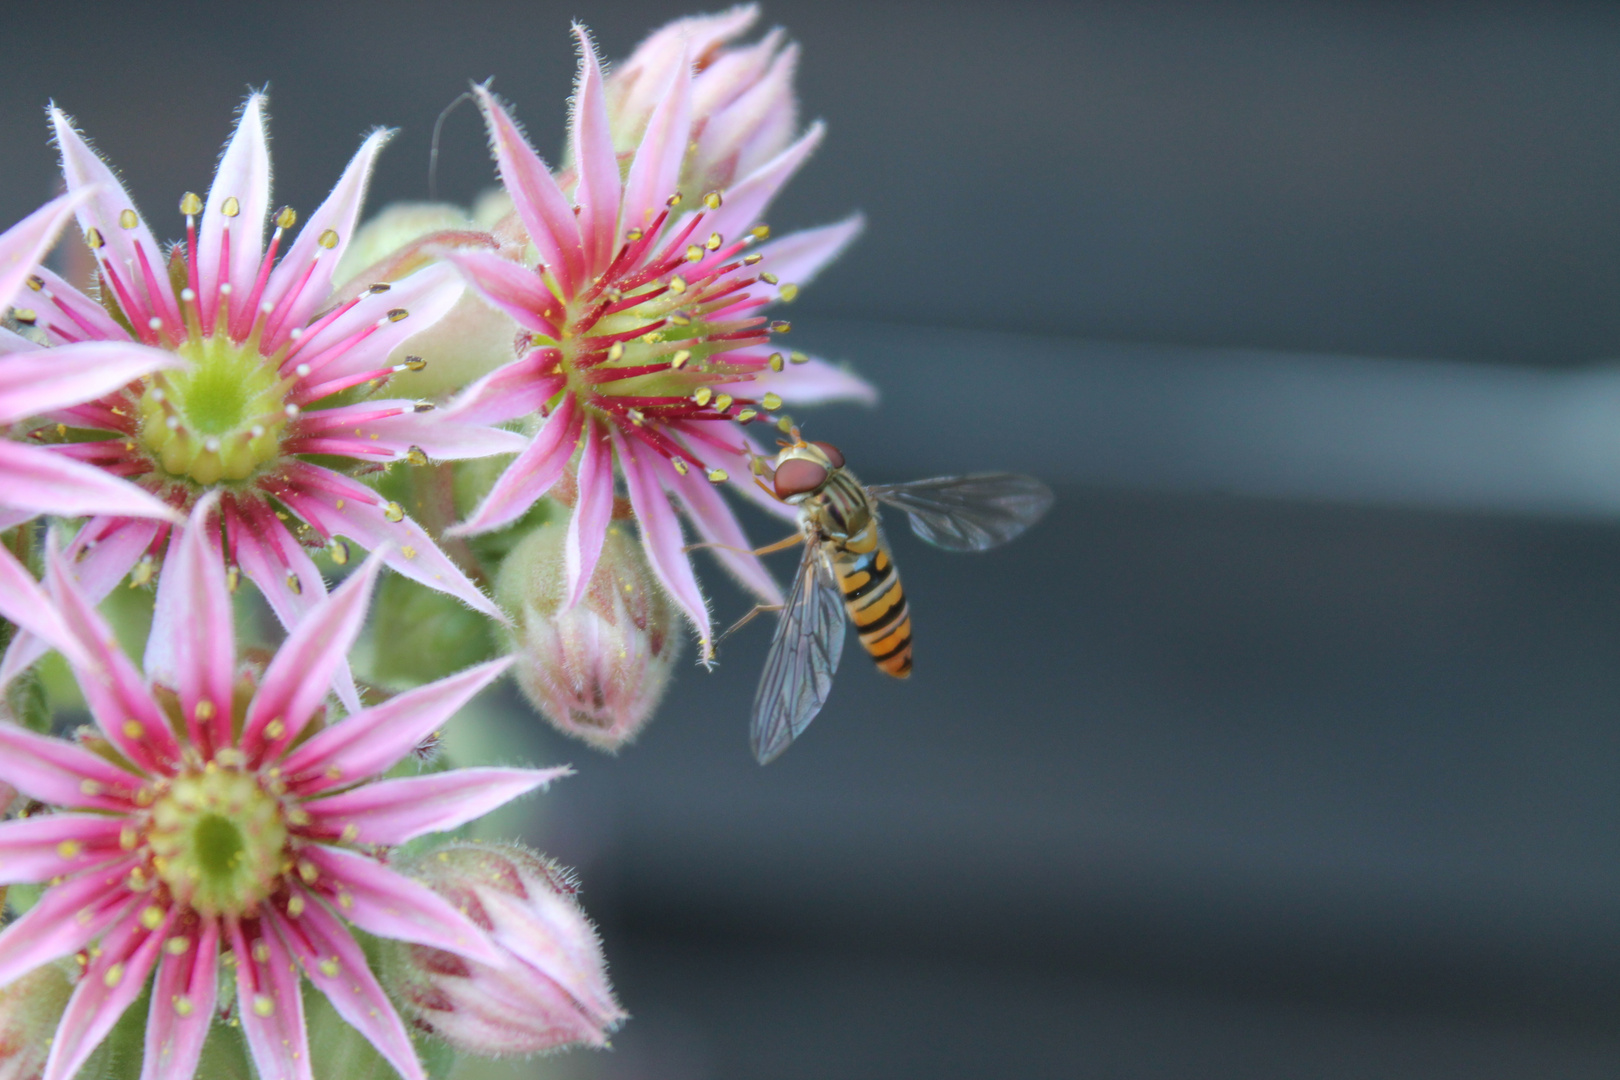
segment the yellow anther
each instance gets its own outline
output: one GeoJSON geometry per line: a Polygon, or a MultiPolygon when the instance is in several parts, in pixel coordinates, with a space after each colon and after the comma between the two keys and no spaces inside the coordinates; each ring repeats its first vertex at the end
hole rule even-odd
{"type": "Polygon", "coordinates": [[[98,229],[92,227],[86,231],[85,238],[87,245],[94,250],[98,250],[104,246],[105,242],[101,234],[98,229]]]}
{"type": "Polygon", "coordinates": [[[785,334],[791,330],[791,323],[785,320],[777,320],[769,323],[769,330],[774,333],[778,333],[785,334]]]}
{"type": "Polygon", "coordinates": [[[220,207],[220,211],[224,216],[233,218],[240,213],[240,204],[238,199],[234,196],[229,196],[223,202],[220,207]]]}
{"type": "Polygon", "coordinates": [[[425,466],[429,463],[429,459],[423,450],[419,447],[415,446],[411,446],[408,450],[405,456],[408,463],[414,466],[425,466]]]}
{"type": "Polygon", "coordinates": [[[779,418],[776,425],[778,430],[784,434],[790,433],[793,427],[792,417],[784,416],[779,418]]]}
{"type": "Polygon", "coordinates": [[[670,281],[670,290],[678,294],[683,293],[687,287],[686,281],[681,276],[673,276],[670,281]]]}
{"type": "Polygon", "coordinates": [[[401,548],[401,553],[404,558],[408,560],[416,558],[417,552],[415,548],[407,545],[401,548]]]}
{"type": "Polygon", "coordinates": [[[704,248],[696,244],[691,244],[686,247],[685,257],[687,261],[694,262],[701,260],[704,256],[704,248]]]}
{"type": "Polygon", "coordinates": [[[747,423],[754,419],[758,414],[757,410],[750,408],[745,408],[737,415],[736,420],[741,423],[747,423]]]}
{"type": "Polygon", "coordinates": [[[683,367],[691,358],[691,351],[682,349],[676,352],[671,358],[670,363],[670,367],[677,370],[683,367]]]}
{"type": "Polygon", "coordinates": [[[190,949],[190,938],[182,936],[176,936],[168,939],[164,944],[164,951],[171,955],[182,955],[190,949]]]}
{"type": "Polygon", "coordinates": [[[761,398],[761,403],[766,410],[774,412],[782,407],[782,399],[775,393],[768,392],[761,398]]]}
{"type": "Polygon", "coordinates": [[[708,387],[703,387],[694,392],[693,399],[700,407],[708,405],[713,395],[712,389],[708,387]]]}
{"type": "Polygon", "coordinates": [[[609,346],[606,356],[609,362],[615,362],[623,358],[625,349],[622,342],[615,342],[609,346]]]}
{"type": "Polygon", "coordinates": [[[333,562],[340,566],[347,565],[349,558],[349,548],[345,541],[334,539],[328,550],[333,562]]]}
{"type": "Polygon", "coordinates": [[[358,839],[360,832],[359,827],[352,822],[345,825],[340,835],[340,840],[347,843],[351,843],[358,839]]]}
{"type": "Polygon", "coordinates": [[[139,223],[138,215],[131,209],[126,208],[120,212],[119,219],[119,223],[122,228],[127,230],[136,228],[139,223]]]}
{"type": "Polygon", "coordinates": [[[425,359],[419,356],[407,356],[404,362],[404,367],[411,372],[419,372],[425,369],[427,363],[425,359]]]}
{"type": "Polygon", "coordinates": [[[286,576],[286,583],[290,591],[297,595],[301,595],[302,591],[302,586],[301,581],[296,573],[288,572],[286,576]]]}
{"type": "Polygon", "coordinates": [[[273,1015],[275,1011],[274,1001],[268,996],[263,994],[254,996],[252,1004],[253,1011],[259,1018],[267,1018],[273,1015]]]}
{"type": "Polygon", "coordinates": [[[631,228],[626,235],[626,239],[631,242],[638,241],[642,238],[644,234],[642,230],[638,228],[631,228]]]}
{"type": "Polygon", "coordinates": [[[645,415],[638,409],[630,407],[627,411],[627,416],[635,426],[644,426],[645,422],[645,415]]]}
{"type": "Polygon", "coordinates": [[[391,501],[385,505],[384,512],[384,516],[389,522],[398,523],[402,521],[404,517],[403,509],[397,502],[391,501]]]}
{"type": "Polygon", "coordinates": [[[139,834],[133,826],[126,826],[120,829],[119,841],[121,849],[127,851],[133,850],[139,844],[139,834]]]}
{"type": "Polygon", "coordinates": [[[715,210],[720,208],[722,204],[722,194],[717,190],[706,193],[702,200],[705,207],[710,210],[715,210]]]}
{"type": "Polygon", "coordinates": [[[187,1017],[191,1015],[194,1010],[194,1005],[190,998],[184,995],[174,995],[172,998],[172,1005],[176,1014],[182,1017],[187,1017]]]}
{"type": "Polygon", "coordinates": [[[750,266],[758,264],[763,258],[763,253],[751,253],[744,257],[743,263],[750,266]]]}
{"type": "Polygon", "coordinates": [[[276,227],[283,230],[290,229],[297,223],[297,212],[288,205],[279,210],[275,217],[274,222],[276,227]]]}
{"type": "Polygon", "coordinates": [[[338,234],[334,230],[328,229],[322,232],[317,238],[317,242],[320,247],[330,250],[334,248],[338,242],[339,238],[338,234]]]}
{"type": "Polygon", "coordinates": [[[799,291],[798,285],[789,283],[781,286],[779,290],[779,298],[785,302],[791,302],[795,300],[799,291]]]}
{"type": "Polygon", "coordinates": [[[318,870],[314,863],[306,859],[299,862],[297,867],[299,875],[306,884],[313,884],[318,878],[318,870]]]}
{"type": "Polygon", "coordinates": [[[27,282],[29,288],[34,291],[41,291],[44,287],[44,282],[42,278],[37,275],[29,275],[27,282]]]}
{"type": "Polygon", "coordinates": [[[732,395],[725,393],[721,393],[715,398],[714,405],[715,409],[719,412],[724,412],[728,410],[733,402],[732,395]]]}
{"type": "Polygon", "coordinates": [[[139,739],[144,736],[145,730],[142,724],[135,720],[131,719],[125,721],[121,726],[121,730],[126,737],[132,739],[139,739]]]}
{"type": "Polygon", "coordinates": [[[769,358],[769,366],[773,372],[781,372],[785,367],[783,355],[779,353],[773,353],[769,358]]]}
{"type": "Polygon", "coordinates": [[[716,468],[708,470],[707,477],[712,483],[722,483],[728,479],[728,473],[723,469],[716,468]]]}
{"type": "Polygon", "coordinates": [[[273,740],[282,738],[286,733],[287,730],[286,725],[282,718],[278,717],[273,719],[266,725],[265,732],[266,736],[273,740]]]}
{"type": "Polygon", "coordinates": [[[233,593],[237,590],[240,580],[240,568],[234,565],[228,568],[226,576],[226,581],[228,592],[233,593]]]}
{"type": "Polygon", "coordinates": [[[265,942],[259,941],[254,944],[252,948],[252,955],[254,960],[259,963],[268,963],[271,954],[269,947],[265,942]]]}
{"type": "Polygon", "coordinates": [[[668,197],[665,204],[672,207],[681,201],[683,197],[682,193],[677,190],[668,197]]]}
{"type": "Polygon", "coordinates": [[[766,271],[759,275],[760,280],[768,284],[774,285],[778,283],[778,277],[773,273],[766,271]]]}
{"type": "Polygon", "coordinates": [[[680,326],[689,326],[692,320],[689,316],[680,313],[676,313],[670,316],[670,321],[673,325],[680,326]]]}
{"type": "Polygon", "coordinates": [[[323,974],[329,978],[336,978],[340,970],[340,965],[337,957],[332,957],[319,961],[318,968],[323,974]]]}
{"type": "Polygon", "coordinates": [[[688,471],[688,467],[685,461],[679,458],[674,458],[671,463],[679,475],[687,475],[688,471]]]}
{"type": "Polygon", "coordinates": [[[409,314],[408,310],[401,308],[396,308],[388,311],[386,316],[389,322],[397,322],[406,318],[409,314]]]}
{"type": "Polygon", "coordinates": [[[146,907],[141,913],[140,920],[143,926],[149,931],[155,931],[164,921],[165,913],[164,909],[156,905],[146,907]]]}
{"type": "Polygon", "coordinates": [[[306,907],[306,903],[302,895],[295,894],[287,900],[287,911],[288,915],[295,918],[302,915],[306,907]]]}
{"type": "Polygon", "coordinates": [[[794,364],[802,364],[807,363],[810,358],[806,353],[795,351],[789,354],[790,361],[794,364]]]}
{"type": "Polygon", "coordinates": [[[770,229],[768,225],[761,224],[750,229],[750,235],[757,240],[764,240],[769,238],[770,234],[770,229]]]}
{"type": "Polygon", "coordinates": [[[103,979],[104,985],[109,988],[116,987],[121,981],[124,974],[125,968],[123,963],[119,962],[111,965],[104,974],[103,979]]]}
{"type": "Polygon", "coordinates": [[[716,251],[723,243],[723,237],[717,232],[711,234],[704,246],[710,251],[716,251]]]}
{"type": "Polygon", "coordinates": [[[83,845],[79,841],[71,840],[64,840],[57,845],[56,851],[58,856],[63,859],[74,859],[83,851],[83,845]]]}
{"type": "Polygon", "coordinates": [[[182,214],[188,216],[194,216],[202,212],[203,204],[199,196],[193,192],[186,192],[180,201],[179,208],[182,214]]]}
{"type": "Polygon", "coordinates": [[[197,720],[205,722],[214,718],[216,714],[216,708],[214,702],[208,699],[205,699],[198,702],[195,708],[195,716],[197,720]]]}

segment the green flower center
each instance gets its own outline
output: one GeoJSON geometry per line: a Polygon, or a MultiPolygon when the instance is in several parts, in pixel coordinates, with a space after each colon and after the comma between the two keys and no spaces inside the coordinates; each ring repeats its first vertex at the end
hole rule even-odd
{"type": "Polygon", "coordinates": [[[216,769],[182,775],[153,806],[148,839],[153,855],[153,866],[178,901],[205,915],[243,914],[276,889],[284,866],[287,832],[280,802],[263,790],[251,775],[216,769]]]}
{"type": "Polygon", "coordinates": [[[280,435],[288,419],[284,385],[278,377],[274,360],[261,356],[252,342],[240,347],[222,333],[211,337],[189,339],[175,351],[190,363],[187,369],[153,376],[139,402],[139,439],[167,473],[206,486],[222,481],[245,481],[264,465],[280,456],[280,435]]]}

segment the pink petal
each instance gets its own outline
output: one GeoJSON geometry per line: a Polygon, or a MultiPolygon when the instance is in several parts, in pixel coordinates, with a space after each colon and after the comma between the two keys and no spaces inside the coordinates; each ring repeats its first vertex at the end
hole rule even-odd
{"type": "MultiPolygon", "coordinates": [[[[802,287],[814,280],[822,268],[837,258],[864,229],[865,221],[863,214],[856,213],[843,221],[831,225],[798,231],[767,242],[756,250],[762,255],[761,268],[777,275],[780,284],[792,283],[802,287]]],[[[761,281],[749,290],[776,298],[780,287],[761,281]]]]}
{"type": "Polygon", "coordinates": [[[560,478],[573,454],[581,432],[583,418],[573,394],[566,394],[529,446],[501,475],[470,519],[449,529],[447,535],[458,536],[491,531],[518,519],[560,478]]]}
{"type": "Polygon", "coordinates": [[[312,830],[345,836],[347,842],[396,846],[427,833],[448,831],[480,817],[511,800],[543,786],[556,778],[572,774],[568,767],[541,770],[509,768],[467,768],[416,777],[377,781],[341,794],[305,801],[301,806],[313,817],[312,830]]]}
{"type": "Polygon", "coordinates": [[[192,940],[191,947],[181,954],[164,954],[154,985],[150,1007],[141,1080],[192,1080],[209,1030],[213,1022],[217,993],[217,970],[220,932],[218,922],[209,918],[192,940]],[[182,998],[189,1008],[183,1015],[180,1006],[182,998]]]}
{"type": "Polygon", "coordinates": [[[12,331],[0,326],[0,358],[16,354],[37,351],[44,347],[12,331]]]}
{"type": "Polygon", "coordinates": [[[555,349],[533,349],[520,359],[495,370],[472,384],[443,410],[444,417],[458,422],[494,424],[539,412],[566,386],[566,377],[557,372],[559,357],[555,349]]]}
{"type": "Polygon", "coordinates": [[[627,178],[619,231],[620,238],[634,228],[646,229],[665,207],[668,199],[676,192],[682,164],[687,151],[692,121],[692,88],[686,43],[677,44],[679,58],[669,71],[666,84],[639,145],[627,178]]]}
{"type": "Polygon", "coordinates": [[[620,173],[611,133],[604,94],[602,71],[595,47],[586,28],[576,22],[573,28],[580,51],[580,58],[570,126],[570,137],[578,180],[574,199],[579,209],[578,224],[584,245],[588,276],[601,273],[613,257],[621,198],[620,173]]]}
{"type": "Polygon", "coordinates": [[[58,649],[73,662],[81,664],[87,662],[88,654],[72,634],[52,602],[24,566],[4,546],[0,546],[0,616],[23,630],[35,635],[48,647],[58,649]]]}
{"type": "Polygon", "coordinates": [[[712,51],[746,31],[758,17],[758,4],[738,4],[724,12],[683,17],[670,22],[651,33],[636,49],[630,58],[617,68],[614,79],[621,85],[628,84],[629,88],[621,111],[642,116],[651,111],[668,82],[671,68],[678,63],[704,58],[712,51]]]}
{"type": "Polygon", "coordinates": [[[568,525],[565,543],[566,589],[565,607],[578,604],[585,594],[595,570],[605,538],[614,503],[614,489],[611,445],[595,420],[584,427],[585,440],[577,472],[578,497],[568,525]]]}
{"type": "Polygon", "coordinates": [[[318,706],[325,700],[333,676],[358,635],[366,615],[375,581],[383,561],[380,552],[369,557],[357,572],[311,610],[290,632],[270,663],[246,712],[240,744],[251,760],[276,755],[301,732],[318,706]],[[273,723],[280,723],[280,732],[266,730],[273,723]]]}
{"type": "Polygon", "coordinates": [[[45,882],[55,877],[65,877],[120,854],[119,837],[125,821],[120,817],[82,814],[54,813],[0,823],[0,884],[45,882]]]}
{"type": "Polygon", "coordinates": [[[760,559],[751,553],[752,544],[721,495],[717,486],[694,470],[682,476],[660,457],[654,459],[665,487],[677,495],[704,541],[725,546],[708,549],[738,580],[767,604],[781,604],[781,591],[760,559]]]}
{"type": "Polygon", "coordinates": [[[708,219],[708,227],[726,237],[740,236],[744,231],[757,223],[770,201],[819,144],[824,134],[824,126],[818,120],[797,141],[764,165],[726,191],[723,206],[708,219]]]}
{"type": "Polygon", "coordinates": [[[747,176],[760,162],[742,160],[738,152],[750,143],[750,136],[767,127],[778,132],[784,123],[790,135],[796,119],[792,84],[798,59],[798,45],[790,44],[771,60],[769,70],[737,98],[711,113],[698,142],[695,154],[698,161],[719,163],[728,154],[737,156],[734,175],[747,176]]]}
{"type": "Polygon", "coordinates": [[[306,326],[330,295],[334,272],[355,231],[370,175],[377,155],[393,134],[379,128],[368,135],[327,198],[302,226],[296,241],[272,272],[262,298],[277,309],[273,317],[274,335],[266,343],[267,356],[283,344],[287,331],[306,326]],[[321,239],[329,232],[335,236],[329,245],[321,239]]]}
{"type": "Polygon", "coordinates": [[[502,623],[506,617],[445,554],[421,526],[364,484],[305,462],[289,466],[285,475],[291,486],[272,492],[325,536],[345,535],[371,551],[383,550],[384,561],[392,569],[406,577],[454,597],[502,623]],[[398,520],[390,519],[399,510],[398,520]]]}
{"type": "Polygon", "coordinates": [[[141,316],[176,310],[176,303],[164,269],[163,250],[138,212],[133,200],[110,168],[93,152],[67,116],[53,105],[50,112],[66,186],[72,194],[94,185],[94,195],[77,209],[78,222],[84,233],[96,228],[106,246],[100,253],[102,259],[125,277],[125,283],[144,304],[141,316]],[[156,298],[148,294],[144,275],[130,271],[138,265],[137,250],[144,251],[147,256],[159,294],[156,298]],[[134,229],[123,229],[121,218],[125,210],[136,211],[137,219],[134,229]]]}
{"type": "Polygon", "coordinates": [[[195,744],[221,747],[230,744],[236,659],[233,616],[220,547],[219,496],[212,493],[196,502],[187,527],[172,537],[159,581],[153,624],[143,665],[148,678],[174,687],[178,691],[182,713],[195,744]]]}
{"type": "Polygon", "coordinates": [[[202,322],[205,333],[213,331],[216,318],[224,319],[228,309],[229,324],[234,323],[250,299],[263,254],[264,227],[269,210],[270,165],[263,111],[264,95],[256,93],[248,97],[235,130],[223,153],[202,212],[198,240],[198,260],[202,322]],[[220,285],[231,284],[228,301],[220,303],[220,285]],[[229,243],[228,264],[222,262],[222,244],[229,243]],[[225,213],[234,206],[235,213],[225,213]]]}
{"type": "Polygon", "coordinates": [[[0,440],[0,474],[6,477],[0,496],[8,507],[69,517],[103,514],[138,517],[157,517],[173,520],[178,516],[171,507],[133,484],[95,466],[80,462],[45,447],[0,440]]]}
{"type": "Polygon", "coordinates": [[[554,338],[558,332],[557,321],[563,313],[563,306],[546,287],[539,272],[490,252],[462,248],[442,251],[442,257],[456,266],[484,299],[508,314],[523,327],[554,338]]]}
{"type": "MultiPolygon", "coordinates": [[[[147,519],[113,517],[95,517],[82,526],[68,552],[71,563],[71,571],[81,593],[92,603],[99,603],[129,572],[151,545],[163,526],[147,519]],[[98,538],[94,543],[89,541],[90,536],[98,538]]],[[[6,684],[47,652],[50,646],[31,634],[21,632],[11,643],[0,666],[0,685],[6,684]]]]}
{"type": "MultiPolygon", "coordinates": [[[[319,370],[295,389],[295,396],[302,396],[309,388],[336,378],[380,371],[389,366],[389,355],[402,343],[431,326],[451,310],[464,291],[463,281],[453,267],[436,263],[392,283],[386,292],[365,294],[350,310],[316,333],[301,341],[295,359],[319,370]],[[345,344],[352,336],[370,331],[357,343],[345,344]]],[[[317,400],[326,395],[316,394],[308,400],[317,400]]]]}
{"type": "Polygon", "coordinates": [[[32,295],[31,307],[35,314],[34,326],[46,332],[48,342],[52,345],[95,342],[128,343],[133,340],[129,331],[117,322],[99,302],[92,299],[47,268],[39,265],[34,272],[42,287],[32,295]]]}
{"type": "Polygon", "coordinates": [[[733,102],[764,76],[786,35],[782,28],[774,28],[755,44],[731,48],[715,57],[704,69],[694,88],[694,110],[698,116],[713,117],[733,102]]]}
{"type": "Polygon", "coordinates": [[[71,1080],[132,1003],[144,990],[147,977],[158,960],[166,932],[173,919],[172,911],[156,929],[148,930],[142,923],[140,913],[132,912],[100,942],[99,949],[91,956],[57,1028],[42,1080],[71,1080]]]}
{"type": "Polygon", "coordinates": [[[290,787],[306,796],[382,774],[401,760],[511,664],[510,657],[469,668],[457,674],[398,695],[381,704],[365,709],[322,731],[293,751],[281,765],[290,787]]]}
{"type": "Polygon", "coordinates": [[[490,935],[497,944],[563,988],[606,1028],[626,1018],[608,987],[597,937],[573,899],[542,887],[530,886],[522,899],[498,888],[477,888],[476,896],[493,925],[490,935]]]}
{"type": "Polygon", "coordinates": [[[564,292],[571,296],[584,279],[584,249],[573,209],[560,191],[545,164],[529,145],[515,122],[485,86],[477,86],[475,91],[486,120],[491,144],[503,183],[514,204],[514,208],[536,246],[542,264],[556,276],[564,292]]]}
{"type": "Polygon", "coordinates": [[[334,902],[345,918],[363,930],[376,935],[438,948],[496,967],[505,966],[504,957],[489,942],[481,930],[451,904],[428,887],[386,867],[369,857],[334,847],[307,844],[299,854],[314,863],[320,873],[314,889],[334,902]]]}
{"type": "Polygon", "coordinates": [[[306,977],[328,999],[336,1011],[388,1060],[404,1080],[427,1080],[404,1024],[370,969],[367,958],[347,929],[312,894],[299,890],[306,898],[306,908],[297,919],[274,917],[271,924],[288,951],[299,960],[306,977]]]}
{"type": "Polygon", "coordinates": [[[0,235],[0,309],[14,304],[26,279],[54,244],[63,227],[79,208],[86,203],[95,192],[82,189],[53,199],[0,235]]]}
{"type": "MultiPolygon", "coordinates": [[[[119,645],[108,623],[73,580],[68,556],[52,551],[47,564],[47,579],[66,626],[88,655],[86,662],[75,666],[73,671],[93,715],[104,736],[129,760],[149,772],[179,760],[180,749],[165,712],[154,699],[141,675],[119,645]]],[[[224,697],[228,714],[230,696],[224,697]]],[[[121,782],[130,783],[127,774],[121,782]]]]}
{"type": "MultiPolygon", "coordinates": [[[[265,504],[251,497],[227,502],[227,529],[234,537],[234,554],[244,575],[257,586],[283,627],[290,632],[328,593],[324,578],[303,546],[265,504]]],[[[359,696],[346,657],[334,676],[333,688],[346,710],[352,712],[360,708],[359,696]]]]}
{"type": "Polygon", "coordinates": [[[728,392],[740,397],[757,398],[767,391],[774,391],[790,405],[810,405],[841,401],[852,401],[869,406],[878,403],[878,391],[868,382],[844,367],[813,357],[803,363],[787,365],[781,373],[764,369],[748,380],[713,385],[716,392],[728,392]]]}
{"type": "Polygon", "coordinates": [[[756,484],[750,468],[750,460],[745,450],[751,450],[757,455],[773,461],[775,453],[768,453],[745,433],[735,430],[726,431],[723,437],[715,435],[712,430],[715,425],[691,422],[676,422],[673,427],[682,433],[688,444],[705,462],[728,472],[733,490],[772,515],[787,521],[797,522],[798,512],[796,507],[782,502],[756,484]]]}
{"type": "Polygon", "coordinates": [[[237,1014],[259,1076],[268,1080],[313,1080],[309,1045],[297,970],[280,936],[260,923],[248,926],[235,922],[227,926],[237,970],[237,1014]],[[267,957],[262,963],[252,958],[255,944],[263,944],[267,957]]]}
{"type": "Polygon", "coordinates": [[[33,733],[12,723],[0,721],[0,780],[10,784],[24,794],[47,804],[64,807],[88,809],[128,810],[140,780],[90,751],[63,740],[33,733]]]}
{"type": "Polygon", "coordinates": [[[305,440],[319,440],[325,453],[344,453],[336,445],[351,442],[350,456],[363,456],[367,452],[385,451],[384,458],[402,457],[416,447],[435,460],[458,460],[501,454],[516,454],[525,448],[529,441],[517,433],[482,424],[465,422],[437,411],[417,414],[412,401],[370,399],[360,403],[304,413],[298,418],[293,437],[284,448],[288,453],[305,452],[298,449],[305,440]]]}
{"type": "Polygon", "coordinates": [[[631,445],[615,428],[612,432],[618,457],[641,534],[642,544],[655,573],[671,596],[692,622],[700,638],[703,659],[707,660],[712,654],[710,621],[706,604],[685,552],[680,525],[657,479],[656,466],[650,462],[657,452],[645,447],[631,445]]]}
{"type": "Polygon", "coordinates": [[[130,857],[47,889],[33,908],[7,925],[0,935],[0,987],[38,967],[79,951],[102,934],[103,930],[131,906],[131,894],[124,879],[139,860],[130,857]]]}
{"type": "Polygon", "coordinates": [[[0,363],[0,423],[8,423],[105,396],[154,371],[184,366],[175,354],[128,342],[85,342],[11,357],[0,363]]]}

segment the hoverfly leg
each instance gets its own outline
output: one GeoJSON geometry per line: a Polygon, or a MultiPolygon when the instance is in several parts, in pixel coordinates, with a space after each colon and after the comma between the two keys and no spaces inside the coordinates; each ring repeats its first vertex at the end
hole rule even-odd
{"type": "Polygon", "coordinates": [[[769,605],[765,604],[758,604],[715,639],[716,647],[725,639],[763,613],[781,611],[784,605],[780,604],[769,605]]]}
{"type": "Polygon", "coordinates": [[[788,549],[804,540],[803,533],[796,533],[778,542],[759,548],[750,550],[718,542],[699,542],[686,545],[682,549],[686,554],[697,550],[710,548],[724,550],[739,554],[749,554],[760,556],[788,549]]]}

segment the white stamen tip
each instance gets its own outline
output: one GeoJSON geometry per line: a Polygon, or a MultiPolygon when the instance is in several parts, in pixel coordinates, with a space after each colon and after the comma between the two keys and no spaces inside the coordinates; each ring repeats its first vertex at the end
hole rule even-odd
{"type": "Polygon", "coordinates": [[[288,404],[285,408],[285,413],[289,418],[296,417],[300,411],[298,405],[294,404],[288,404]]]}
{"type": "Polygon", "coordinates": [[[253,438],[259,438],[263,436],[265,432],[265,428],[262,425],[256,424],[250,428],[250,432],[253,438]]]}
{"type": "Polygon", "coordinates": [[[228,282],[220,283],[219,289],[220,295],[229,295],[232,291],[232,285],[228,282]]]}
{"type": "Polygon", "coordinates": [[[295,373],[300,377],[304,377],[310,374],[312,369],[308,363],[301,363],[295,367],[295,373]]]}
{"type": "Polygon", "coordinates": [[[187,303],[195,302],[196,298],[196,293],[190,287],[182,289],[180,296],[181,300],[187,303]]]}
{"type": "Polygon", "coordinates": [[[165,419],[166,426],[170,431],[178,430],[180,423],[179,418],[175,416],[170,416],[165,419]]]}
{"type": "Polygon", "coordinates": [[[218,452],[221,444],[217,437],[210,437],[204,442],[205,449],[211,452],[218,452]]]}
{"type": "Polygon", "coordinates": [[[289,331],[289,337],[293,342],[301,339],[304,334],[303,328],[296,328],[296,327],[289,331]]]}
{"type": "Polygon", "coordinates": [[[148,327],[153,330],[159,330],[162,326],[162,321],[160,317],[154,316],[148,320],[148,327]]]}
{"type": "Polygon", "coordinates": [[[274,310],[274,304],[269,301],[265,301],[260,304],[260,311],[265,314],[271,314],[274,310]]]}

